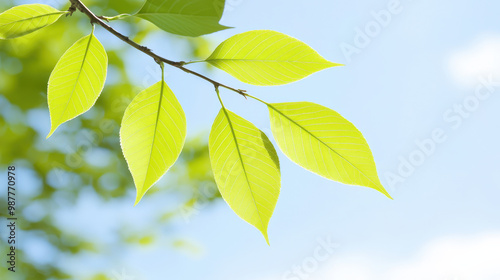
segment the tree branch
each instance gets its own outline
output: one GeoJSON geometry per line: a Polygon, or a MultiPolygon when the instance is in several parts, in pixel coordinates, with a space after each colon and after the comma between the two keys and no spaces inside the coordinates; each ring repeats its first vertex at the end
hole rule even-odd
{"type": "Polygon", "coordinates": [[[132,40],[128,37],[122,34],[107,24],[102,18],[97,16],[86,6],[79,0],[69,0],[71,4],[68,15],[72,15],[74,11],[78,10],[90,18],[91,24],[97,24],[99,25],[115,36],[138,50],[151,57],[159,64],[162,62],[169,65],[177,68],[187,73],[191,74],[207,81],[211,83],[216,87],[222,87],[238,93],[246,98],[246,91],[244,90],[234,88],[221,83],[192,70],[186,68],[183,66],[187,63],[182,61],[178,62],[167,59],[153,52],[152,50],[145,46],[140,45],[132,40]]]}

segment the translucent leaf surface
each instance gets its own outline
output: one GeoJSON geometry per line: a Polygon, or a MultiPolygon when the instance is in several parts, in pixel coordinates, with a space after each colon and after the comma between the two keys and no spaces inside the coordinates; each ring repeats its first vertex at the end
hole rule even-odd
{"type": "Polygon", "coordinates": [[[228,110],[223,107],[215,120],[209,138],[209,148],[212,167],[216,182],[223,197],[236,214],[246,221],[260,230],[268,242],[267,228],[277,202],[280,191],[280,177],[279,160],[272,144],[264,133],[257,128],[251,123],[228,110]]]}
{"type": "Polygon", "coordinates": [[[390,197],[380,182],[371,150],[363,136],[355,126],[333,110],[320,105],[308,102],[268,104],[273,134],[281,150],[293,161],[304,168],[326,178],[346,184],[364,186],[377,190],[390,197]]]}
{"type": "Polygon", "coordinates": [[[61,124],[78,116],[89,110],[94,104],[102,91],[106,79],[108,59],[105,49],[95,36],[92,34],[81,39],[68,49],[65,54],[61,57],[54,69],[49,79],[48,92],[48,103],[50,112],[51,124],[51,130],[48,136],[49,138],[61,124]]]}
{"type": "Polygon", "coordinates": [[[162,81],[145,90],[137,95],[125,111],[120,132],[122,150],[134,180],[137,191],[136,205],[144,195],[170,168],[178,158],[184,145],[186,136],[186,120],[184,112],[176,97],[166,83],[162,81]]]}
{"type": "Polygon", "coordinates": [[[27,4],[14,7],[0,14],[0,39],[12,39],[31,33],[54,23],[66,12],[60,11],[48,5],[36,4],[27,4]]]}
{"type": "Polygon", "coordinates": [[[266,30],[257,30],[243,33],[234,36],[221,43],[206,61],[211,64],[225,71],[245,83],[262,86],[280,85],[290,83],[304,78],[316,72],[327,68],[342,65],[327,61],[314,50],[303,42],[279,32],[266,30]]]}

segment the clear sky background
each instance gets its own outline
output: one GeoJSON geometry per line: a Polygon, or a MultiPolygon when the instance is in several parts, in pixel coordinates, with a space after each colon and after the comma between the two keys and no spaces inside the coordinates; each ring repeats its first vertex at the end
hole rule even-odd
{"type": "MultiPolygon", "coordinates": [[[[202,209],[188,221],[180,220],[172,227],[143,228],[167,235],[182,236],[198,244],[196,248],[181,253],[163,247],[161,241],[148,247],[123,248],[103,256],[89,255],[79,261],[56,257],[65,269],[86,275],[92,267],[108,267],[115,279],[292,280],[302,279],[375,280],[500,280],[500,185],[498,178],[500,155],[498,124],[500,117],[500,2],[488,0],[355,0],[349,1],[327,0],[298,1],[282,0],[228,0],[222,23],[236,28],[210,35],[211,40],[218,43],[234,34],[257,29],[269,29],[279,31],[304,41],[329,60],[347,65],[320,72],[300,82],[278,87],[256,87],[243,84],[226,74],[218,71],[209,74],[217,79],[247,90],[251,94],[270,102],[307,101],[319,103],[337,111],[356,125],[370,144],[383,183],[394,198],[393,202],[369,188],[346,186],[319,177],[295,165],[279,152],[282,169],[282,192],[269,228],[271,247],[267,245],[259,232],[238,218],[224,202],[202,209]],[[390,19],[385,16],[383,24],[373,24],[381,10],[390,11],[390,19]],[[368,28],[369,40],[359,40],[359,29],[365,34],[368,28]],[[326,250],[322,247],[329,242],[337,244],[326,250]],[[427,150],[421,148],[418,143],[426,143],[427,150]]],[[[134,209],[129,202],[118,205],[105,205],[90,191],[58,217],[60,221],[105,243],[112,239],[113,224],[109,220],[126,219],[139,229],[153,209],[176,202],[145,200],[134,209]]],[[[186,112],[190,136],[209,129],[220,107],[211,85],[173,69],[168,69],[167,82],[176,93],[186,112]]],[[[266,107],[225,90],[221,95],[231,110],[252,121],[267,134],[271,135],[266,107]]],[[[130,72],[138,84],[151,85],[155,79],[147,79],[155,63],[131,50],[130,72]]],[[[145,44],[174,60],[181,60],[177,47],[166,47],[164,38],[159,34],[146,39],[145,44]]],[[[50,261],[50,249],[33,241],[33,261],[50,261]]],[[[105,46],[121,43],[99,29],[97,34],[105,46]]],[[[195,69],[205,70],[202,66],[193,65],[195,69]]]]}

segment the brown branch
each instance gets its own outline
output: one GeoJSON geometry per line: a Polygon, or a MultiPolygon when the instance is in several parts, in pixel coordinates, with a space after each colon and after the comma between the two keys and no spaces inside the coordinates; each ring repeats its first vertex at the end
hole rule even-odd
{"type": "Polygon", "coordinates": [[[92,24],[97,24],[99,25],[115,36],[138,50],[151,57],[158,63],[162,62],[169,65],[177,68],[187,73],[191,74],[207,81],[211,83],[216,87],[222,87],[238,93],[246,98],[246,91],[244,90],[234,88],[221,83],[192,70],[188,69],[184,67],[185,63],[182,61],[178,62],[167,59],[153,52],[152,50],[145,46],[140,45],[132,40],[128,37],[122,34],[110,26],[104,21],[102,17],[97,16],[91,11],[79,0],[69,0],[71,4],[68,15],[71,15],[74,11],[78,10],[87,16],[88,16],[92,24]]]}

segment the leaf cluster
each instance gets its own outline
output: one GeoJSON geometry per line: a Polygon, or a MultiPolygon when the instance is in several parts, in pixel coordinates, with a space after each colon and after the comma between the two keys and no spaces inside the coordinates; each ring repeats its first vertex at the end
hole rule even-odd
{"type": "MultiPolygon", "coordinates": [[[[0,14],[0,39],[11,39],[26,35],[53,24],[64,15],[70,15],[77,9],[90,18],[92,29],[91,33],[79,40],[62,55],[51,74],[48,83],[48,100],[51,122],[49,137],[64,123],[77,117],[92,108],[103,90],[107,75],[108,54],[94,33],[95,24],[100,25],[113,34],[156,60],[163,73],[166,63],[212,83],[222,107],[213,124],[208,145],[213,175],[223,198],[236,214],[262,232],[268,243],[267,229],[278,200],[281,186],[281,174],[278,154],[269,138],[256,126],[226,108],[219,93],[220,88],[227,88],[268,107],[273,136],[282,152],[292,161],[304,168],[325,178],[346,184],[370,187],[390,197],[380,182],[371,150],[360,131],[351,123],[333,110],[317,104],[305,102],[268,103],[247,93],[222,84],[185,67],[189,64],[205,62],[226,72],[244,83],[261,86],[274,86],[287,84],[298,81],[318,71],[341,65],[327,60],[306,44],[297,39],[275,31],[265,30],[255,30],[235,35],[220,43],[205,60],[190,62],[176,62],[160,57],[147,48],[141,46],[111,28],[104,21],[125,20],[131,17],[147,20],[166,32],[189,37],[196,37],[229,28],[219,23],[223,14],[224,0],[146,0],[138,13],[96,17],[80,0],[71,0],[71,8],[67,11],[60,11],[47,5],[31,4],[14,7],[0,14]]],[[[160,81],[137,95],[128,106],[121,121],[120,140],[123,153],[137,190],[136,205],[146,193],[176,162],[184,146],[187,128],[185,113],[173,91],[166,82],[164,74],[160,81]]]]}

